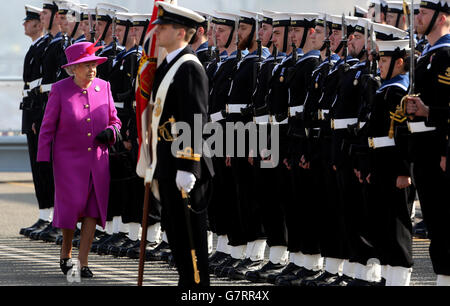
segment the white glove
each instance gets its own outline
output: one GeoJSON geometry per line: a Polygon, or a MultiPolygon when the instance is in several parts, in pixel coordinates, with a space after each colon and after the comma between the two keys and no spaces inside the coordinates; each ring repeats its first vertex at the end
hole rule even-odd
{"type": "Polygon", "coordinates": [[[182,189],[188,193],[192,190],[194,186],[196,181],[196,177],[192,173],[180,170],[178,170],[176,176],[176,183],[177,187],[181,192],[181,188],[182,189]]]}

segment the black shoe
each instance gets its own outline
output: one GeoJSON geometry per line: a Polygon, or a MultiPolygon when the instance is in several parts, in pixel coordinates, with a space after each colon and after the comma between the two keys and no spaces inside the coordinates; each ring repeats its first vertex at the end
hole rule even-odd
{"type": "Polygon", "coordinates": [[[413,236],[420,239],[427,239],[428,237],[428,232],[424,221],[423,220],[414,225],[413,232],[413,236]]]}
{"type": "Polygon", "coordinates": [[[47,227],[50,222],[42,219],[37,219],[39,220],[32,225],[32,226],[20,229],[20,234],[25,236],[28,237],[32,231],[39,230],[44,228],[47,227]]]}
{"type": "Polygon", "coordinates": [[[224,253],[220,252],[226,256],[219,255],[221,256],[220,258],[216,257],[214,261],[215,262],[209,262],[209,269],[208,267],[209,274],[215,274],[215,270],[218,266],[222,265],[228,260],[231,258],[231,255],[224,253]]]}
{"type": "Polygon", "coordinates": [[[169,266],[169,268],[175,269],[176,268],[176,264],[174,258],[172,254],[171,253],[168,257],[167,262],[169,266]]]}
{"type": "Polygon", "coordinates": [[[107,254],[109,255],[118,256],[119,254],[121,244],[122,245],[125,243],[130,241],[130,239],[126,235],[116,240],[109,245],[107,250],[107,254]]]}
{"type": "Polygon", "coordinates": [[[294,275],[289,275],[285,277],[281,277],[276,279],[276,285],[283,286],[303,286],[305,281],[311,280],[316,278],[320,276],[323,272],[322,270],[316,271],[310,270],[303,267],[294,275]]]}
{"type": "Polygon", "coordinates": [[[209,255],[208,261],[209,265],[213,265],[217,263],[217,262],[221,262],[229,255],[223,252],[217,251],[210,256],[209,255]]]}
{"type": "Polygon", "coordinates": [[[149,249],[146,253],[146,261],[163,261],[161,260],[167,261],[168,257],[169,256],[171,252],[170,247],[168,243],[164,241],[162,241],[159,245],[150,250],[149,249]]]}
{"type": "Polygon", "coordinates": [[[278,277],[284,277],[290,275],[294,276],[294,275],[302,268],[298,266],[291,262],[281,271],[281,272],[268,275],[267,280],[268,283],[275,284],[278,277]]]}
{"type": "Polygon", "coordinates": [[[316,278],[311,280],[305,281],[304,284],[306,286],[327,286],[336,280],[339,276],[338,274],[334,274],[330,273],[327,271],[325,271],[325,272],[316,278]]]}
{"type": "Polygon", "coordinates": [[[58,237],[58,236],[62,235],[62,232],[60,228],[57,228],[52,226],[49,230],[45,231],[42,232],[39,236],[39,240],[41,240],[47,242],[55,242],[58,237]]]}
{"type": "Polygon", "coordinates": [[[217,266],[214,272],[214,273],[216,276],[221,278],[228,277],[228,274],[231,269],[237,267],[240,262],[244,260],[242,259],[238,259],[232,258],[230,255],[230,258],[225,262],[221,265],[217,266]]]}
{"type": "Polygon", "coordinates": [[[51,230],[53,227],[51,222],[49,222],[44,228],[40,228],[32,231],[29,235],[29,238],[33,240],[39,240],[39,237],[41,233],[51,230]]]}
{"type": "Polygon", "coordinates": [[[56,238],[55,243],[57,245],[62,245],[63,240],[63,236],[62,234],[60,235],[56,238]]]}
{"type": "Polygon", "coordinates": [[[80,268],[80,276],[84,278],[91,278],[93,277],[93,273],[91,271],[88,266],[87,266],[80,268]]]}
{"type": "Polygon", "coordinates": [[[100,255],[106,255],[108,251],[109,246],[112,245],[118,240],[122,239],[126,237],[126,233],[120,232],[119,233],[115,233],[108,239],[98,245],[97,250],[97,254],[100,255]]]}
{"type": "Polygon", "coordinates": [[[72,246],[78,248],[79,248],[81,234],[81,230],[77,228],[76,229],[74,232],[74,235],[72,241],[72,246]]]}
{"type": "Polygon", "coordinates": [[[269,261],[260,269],[255,271],[250,271],[246,273],[245,278],[246,279],[252,282],[258,283],[262,283],[267,282],[268,275],[273,274],[281,273],[281,271],[287,266],[284,264],[275,264],[269,261]]]}
{"type": "MultiPolygon", "coordinates": [[[[136,241],[134,245],[127,250],[126,255],[128,257],[132,259],[139,259],[140,257],[140,249],[141,241],[139,240],[137,241],[136,241]]],[[[145,251],[145,255],[146,254],[155,248],[158,244],[155,242],[150,242],[146,241],[145,251]]]]}
{"type": "Polygon", "coordinates": [[[98,249],[98,246],[105,242],[105,241],[110,239],[112,235],[110,235],[105,232],[104,231],[103,235],[96,237],[94,237],[94,240],[91,246],[91,252],[96,253],[97,253],[98,249]]]}
{"type": "Polygon", "coordinates": [[[354,280],[354,279],[350,277],[345,275],[341,275],[334,281],[327,285],[328,286],[337,286],[341,287],[344,286],[348,286],[349,283],[354,280]]]}
{"type": "Polygon", "coordinates": [[[252,261],[250,258],[246,258],[246,259],[239,263],[239,265],[234,268],[230,269],[228,276],[231,280],[244,280],[245,278],[245,274],[250,271],[253,271],[261,269],[263,265],[263,260],[252,261]]]}
{"type": "Polygon", "coordinates": [[[62,271],[65,276],[69,270],[73,267],[72,259],[70,258],[66,258],[64,259],[60,259],[60,265],[61,271],[62,271]]]}
{"type": "Polygon", "coordinates": [[[136,245],[139,241],[139,240],[134,241],[130,239],[127,240],[127,241],[122,244],[122,245],[118,247],[118,251],[117,255],[112,254],[115,256],[122,257],[126,256],[128,250],[136,245]]]}

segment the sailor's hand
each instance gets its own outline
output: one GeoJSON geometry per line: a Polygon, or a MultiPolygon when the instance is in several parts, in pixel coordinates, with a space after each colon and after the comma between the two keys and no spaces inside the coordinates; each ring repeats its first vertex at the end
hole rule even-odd
{"type": "Polygon", "coordinates": [[[192,173],[180,170],[178,170],[176,176],[176,185],[179,190],[183,190],[187,192],[188,193],[193,189],[196,181],[196,177],[192,173]]]}
{"type": "Polygon", "coordinates": [[[410,114],[421,117],[428,117],[429,113],[429,107],[424,104],[420,97],[412,96],[408,97],[407,96],[407,100],[406,111],[408,115],[410,114]]]}
{"type": "Polygon", "coordinates": [[[403,189],[409,187],[411,184],[411,177],[405,176],[399,176],[397,179],[396,183],[396,187],[400,189],[403,189]]]}

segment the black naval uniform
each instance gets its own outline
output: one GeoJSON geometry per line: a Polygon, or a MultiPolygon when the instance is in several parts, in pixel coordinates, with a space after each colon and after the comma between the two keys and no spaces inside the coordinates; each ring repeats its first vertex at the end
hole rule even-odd
{"type": "Polygon", "coordinates": [[[291,176],[293,187],[294,197],[297,201],[286,204],[286,220],[288,231],[288,251],[292,253],[301,252],[306,255],[316,254],[320,254],[319,236],[319,226],[314,217],[318,212],[315,204],[318,191],[313,183],[311,170],[299,167],[300,158],[307,153],[305,126],[302,118],[304,107],[304,103],[307,97],[309,87],[312,81],[312,73],[320,63],[320,50],[314,50],[307,53],[298,60],[288,75],[289,91],[289,129],[288,134],[289,138],[289,156],[291,167],[291,176]],[[299,223],[298,216],[302,216],[302,221],[299,223]]]}
{"type": "Polygon", "coordinates": [[[203,65],[206,68],[209,62],[210,64],[211,60],[211,52],[207,41],[206,41],[198,47],[198,48],[195,52],[200,61],[203,65]]]}
{"type": "Polygon", "coordinates": [[[349,126],[355,125],[358,121],[358,115],[362,102],[361,98],[363,95],[362,76],[368,73],[368,67],[366,62],[361,62],[351,67],[341,76],[340,87],[336,101],[332,107],[331,112],[334,121],[332,121],[332,163],[337,167],[336,171],[341,204],[343,209],[342,213],[345,221],[345,236],[344,240],[347,241],[348,255],[349,262],[357,262],[365,266],[369,259],[376,257],[375,249],[364,242],[361,237],[366,237],[369,230],[366,220],[368,219],[367,204],[364,200],[363,191],[363,186],[359,181],[354,172],[355,164],[350,154],[350,145],[359,143],[358,137],[350,132],[349,126]],[[355,120],[346,124],[339,124],[344,120],[355,120]]]}
{"type": "MultiPolygon", "coordinates": [[[[214,174],[212,163],[210,157],[202,156],[197,160],[187,159],[183,153],[178,158],[172,155],[171,148],[172,142],[164,140],[163,135],[158,135],[160,139],[157,145],[157,164],[155,169],[154,178],[158,180],[161,203],[163,211],[163,218],[168,217],[168,227],[166,232],[179,275],[179,286],[195,286],[191,256],[186,227],[186,222],[181,194],[176,185],[175,179],[177,170],[183,170],[194,174],[197,180],[193,189],[190,193],[190,216],[197,259],[197,264],[201,280],[200,285],[209,285],[206,211],[210,196],[211,179],[214,174]]],[[[194,125],[194,113],[203,115],[202,126],[207,123],[208,101],[208,80],[203,67],[190,61],[180,66],[168,90],[164,108],[161,115],[160,127],[172,117],[177,121],[187,122],[192,128],[194,125]]],[[[195,54],[190,47],[185,47],[168,65],[166,60],[156,70],[153,88],[154,98],[165,75],[173,64],[185,54],[195,54]]],[[[193,154],[200,154],[203,143],[193,143],[193,154]]]]}
{"type": "Polygon", "coordinates": [[[109,59],[97,67],[97,77],[104,80],[108,80],[112,71],[113,67],[114,60],[115,60],[117,55],[124,50],[124,47],[119,45],[117,42],[111,42],[110,44],[99,50],[97,56],[101,57],[105,57],[109,59]]]}
{"type": "MultiPolygon", "coordinates": [[[[224,141],[223,145],[224,151],[222,157],[215,155],[212,159],[214,167],[215,175],[212,182],[213,188],[211,202],[208,211],[209,229],[219,236],[224,235],[229,235],[232,228],[230,224],[231,215],[229,213],[232,209],[229,205],[235,205],[237,199],[234,180],[232,173],[231,168],[226,166],[225,161],[226,144],[224,141]]],[[[220,124],[224,132],[224,137],[226,134],[224,114],[228,100],[228,92],[229,94],[234,68],[237,63],[237,52],[235,51],[216,65],[212,64],[214,68],[210,66],[211,79],[210,84],[209,114],[211,122],[215,122],[220,124]]],[[[211,267],[211,272],[213,272],[214,263],[211,267]]],[[[215,262],[215,264],[220,264],[220,262],[215,262]]],[[[224,57],[224,53],[220,56],[224,57]]]]}
{"type": "Polygon", "coordinates": [[[40,179],[39,165],[36,161],[39,133],[34,134],[32,127],[33,123],[37,123],[40,119],[41,111],[40,104],[37,96],[33,95],[31,86],[37,87],[33,82],[41,78],[42,78],[41,67],[42,54],[52,38],[47,34],[38,39],[30,48],[25,57],[24,64],[23,79],[25,83],[24,88],[24,96],[20,108],[23,111],[22,116],[22,133],[26,134],[32,172],[34,185],[39,207],[39,209],[45,209],[53,207],[53,199],[49,193],[45,191],[48,187],[41,184],[45,183],[40,179]]]}
{"type": "MultiPolygon", "coordinates": [[[[367,126],[367,131],[369,150],[369,160],[371,196],[369,205],[377,205],[377,210],[381,209],[382,213],[377,215],[376,221],[383,225],[376,230],[379,231],[377,239],[372,241],[377,249],[381,265],[397,266],[409,268],[413,265],[412,250],[412,225],[410,220],[411,206],[408,202],[408,188],[399,190],[396,186],[396,181],[399,176],[410,176],[410,167],[405,153],[404,142],[396,136],[401,134],[394,135],[390,144],[388,138],[390,126],[390,112],[394,112],[402,99],[407,93],[409,85],[409,75],[398,75],[390,80],[383,82],[382,86],[376,93],[375,100],[367,126]],[[389,143],[380,143],[381,140],[389,143]]],[[[395,123],[395,128],[405,127],[407,122],[395,123]]]]}
{"type": "MultiPolygon", "coordinates": [[[[446,138],[448,131],[444,120],[436,120],[436,122],[428,122],[422,117],[415,117],[415,119],[409,122],[410,138],[410,152],[413,164],[413,174],[420,201],[425,223],[429,232],[430,244],[430,255],[435,274],[450,275],[450,262],[447,257],[450,252],[449,236],[450,230],[447,220],[450,210],[448,192],[449,180],[440,167],[441,156],[446,156],[448,148],[448,142],[446,138]],[[420,124],[419,128],[411,125],[420,124]]],[[[415,79],[416,91],[424,103],[432,109],[437,108],[446,108],[450,99],[449,95],[450,75],[450,33],[442,37],[432,46],[428,45],[419,59],[415,71],[415,79]]]]}

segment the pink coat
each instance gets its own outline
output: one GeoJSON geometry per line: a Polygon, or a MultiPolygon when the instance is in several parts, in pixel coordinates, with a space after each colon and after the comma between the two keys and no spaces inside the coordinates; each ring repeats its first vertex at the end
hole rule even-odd
{"type": "Polygon", "coordinates": [[[53,222],[53,227],[74,229],[79,217],[82,216],[87,204],[89,183],[91,173],[100,217],[100,225],[104,227],[105,223],[108,203],[110,178],[109,167],[109,158],[107,146],[97,144],[94,140],[99,133],[109,127],[115,132],[113,125],[120,131],[121,123],[118,117],[112,96],[109,83],[100,79],[95,79],[89,88],[84,90],[77,86],[71,77],[70,77],[53,84],[49,97],[39,136],[37,162],[50,161],[52,153],[55,188],[55,202],[53,222]]]}

